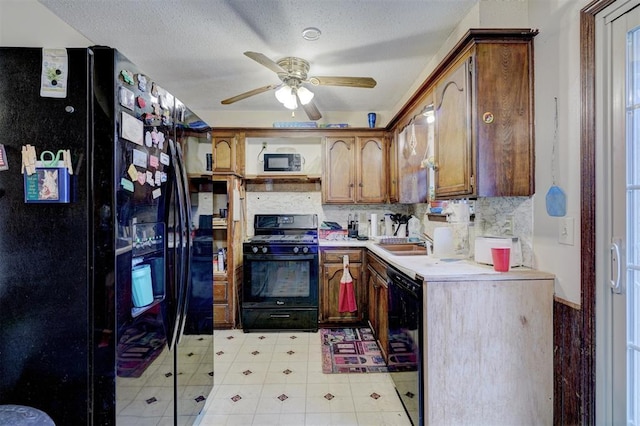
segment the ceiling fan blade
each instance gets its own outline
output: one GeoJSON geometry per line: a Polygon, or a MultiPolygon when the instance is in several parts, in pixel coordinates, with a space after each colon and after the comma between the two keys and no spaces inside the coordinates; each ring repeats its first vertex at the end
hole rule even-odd
{"type": "Polygon", "coordinates": [[[319,120],[322,116],[317,107],[313,101],[313,100],[309,101],[306,105],[301,103],[299,98],[296,93],[296,97],[299,104],[300,104],[310,120],[314,121],[319,120]]]}
{"type": "Polygon", "coordinates": [[[368,88],[372,88],[376,86],[377,82],[373,78],[369,77],[350,77],[328,76],[315,76],[308,79],[311,84],[316,85],[341,86],[351,87],[368,88]]]}
{"type": "Polygon", "coordinates": [[[245,51],[244,55],[252,59],[262,65],[277,73],[288,73],[282,67],[262,53],[249,51],[245,51]]]}
{"type": "Polygon", "coordinates": [[[230,98],[221,101],[221,104],[227,105],[261,93],[277,88],[281,85],[279,84],[265,86],[251,90],[230,98]]]}

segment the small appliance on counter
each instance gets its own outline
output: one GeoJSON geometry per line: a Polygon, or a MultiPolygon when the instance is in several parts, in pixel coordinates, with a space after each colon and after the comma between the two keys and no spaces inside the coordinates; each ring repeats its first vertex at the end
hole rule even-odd
{"type": "Polygon", "coordinates": [[[474,258],[475,262],[484,264],[493,265],[493,261],[492,257],[491,248],[498,247],[511,247],[510,262],[510,266],[513,267],[522,265],[522,254],[521,245],[518,237],[499,237],[483,236],[475,238],[475,249],[474,258]]]}

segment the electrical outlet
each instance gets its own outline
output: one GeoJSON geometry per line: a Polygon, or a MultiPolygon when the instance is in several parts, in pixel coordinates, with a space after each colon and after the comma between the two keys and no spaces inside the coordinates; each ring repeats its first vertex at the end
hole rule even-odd
{"type": "Polygon", "coordinates": [[[514,235],[514,220],[513,216],[510,216],[505,219],[504,226],[504,233],[507,235],[514,235]]]}
{"type": "Polygon", "coordinates": [[[574,217],[565,217],[560,219],[559,224],[559,228],[558,243],[566,245],[574,245],[574,217]]]}
{"type": "Polygon", "coordinates": [[[262,148],[265,149],[267,148],[267,142],[262,142],[262,148]]]}

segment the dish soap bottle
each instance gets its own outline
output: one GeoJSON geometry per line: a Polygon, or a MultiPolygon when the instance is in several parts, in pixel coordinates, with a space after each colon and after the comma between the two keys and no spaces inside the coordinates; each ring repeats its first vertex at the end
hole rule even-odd
{"type": "Polygon", "coordinates": [[[419,219],[412,215],[408,222],[408,242],[418,242],[420,236],[421,224],[419,219]]]}

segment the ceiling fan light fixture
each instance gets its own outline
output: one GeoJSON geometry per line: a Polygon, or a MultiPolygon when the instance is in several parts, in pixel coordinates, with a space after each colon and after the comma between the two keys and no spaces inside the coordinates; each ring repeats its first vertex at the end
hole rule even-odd
{"type": "Polygon", "coordinates": [[[296,101],[295,96],[291,96],[283,105],[288,109],[293,110],[297,109],[298,106],[296,101]]]}
{"type": "Polygon", "coordinates": [[[276,98],[280,102],[288,109],[294,110],[298,107],[295,93],[294,91],[295,89],[285,84],[279,89],[275,93],[276,98]]]}
{"type": "Polygon", "coordinates": [[[275,91],[275,96],[278,101],[283,104],[285,104],[292,96],[290,87],[286,85],[282,85],[279,89],[275,91]]]}
{"type": "MultiPolygon", "coordinates": [[[[369,77],[329,76],[318,77],[308,76],[310,66],[308,61],[302,58],[290,56],[274,61],[262,53],[251,51],[245,51],[244,55],[277,74],[282,83],[269,85],[248,91],[221,101],[224,106],[273,89],[276,97],[287,109],[295,110],[301,104],[305,113],[309,119],[314,121],[320,119],[322,115],[313,101],[314,93],[302,87],[302,83],[308,83],[314,86],[335,86],[369,88],[375,87],[377,83],[373,78],[369,77]]],[[[314,27],[308,27],[303,31],[309,40],[320,34],[320,30],[314,27]]]]}
{"type": "Polygon", "coordinates": [[[307,105],[313,98],[314,97],[314,93],[304,87],[299,87],[297,90],[298,97],[302,105],[307,105]]]}
{"type": "Polygon", "coordinates": [[[304,105],[308,104],[314,96],[312,92],[307,89],[303,87],[298,87],[298,88],[287,85],[289,84],[284,84],[282,87],[275,91],[275,95],[278,101],[280,102],[288,109],[295,110],[298,106],[297,98],[304,105]]]}

